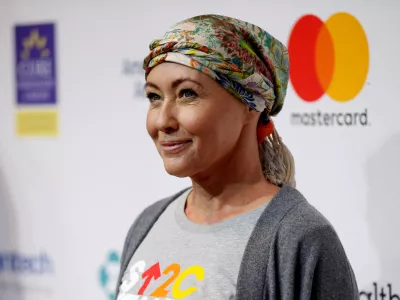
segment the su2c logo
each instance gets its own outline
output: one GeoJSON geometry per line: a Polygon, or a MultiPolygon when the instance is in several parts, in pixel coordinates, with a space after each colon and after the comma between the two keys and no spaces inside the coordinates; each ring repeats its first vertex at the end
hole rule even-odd
{"type": "Polygon", "coordinates": [[[179,300],[185,298],[198,290],[193,286],[181,291],[182,282],[189,276],[194,276],[198,282],[204,280],[205,272],[201,266],[191,266],[184,270],[181,270],[181,266],[175,263],[171,264],[163,270],[162,272],[159,261],[146,270],[146,261],[138,261],[129,268],[128,278],[124,279],[120,287],[120,291],[117,300],[148,300],[147,296],[142,296],[147,292],[150,282],[158,282],[162,274],[170,277],[160,285],[153,291],[149,291],[151,297],[156,297],[156,300],[160,298],[167,300],[171,300],[168,298],[164,298],[171,294],[173,298],[179,300]],[[142,284],[136,295],[132,294],[136,284],[142,284]],[[140,283],[140,277],[145,281],[140,283]]]}
{"type": "Polygon", "coordinates": [[[305,15],[296,22],[289,37],[288,47],[290,63],[290,78],[295,91],[304,100],[310,102],[317,101],[325,93],[334,100],[340,102],[346,102],[352,100],[361,90],[366,80],[369,67],[369,50],[367,38],[362,26],[354,16],[342,12],[332,15],[325,23],[313,15],[305,15]]]}

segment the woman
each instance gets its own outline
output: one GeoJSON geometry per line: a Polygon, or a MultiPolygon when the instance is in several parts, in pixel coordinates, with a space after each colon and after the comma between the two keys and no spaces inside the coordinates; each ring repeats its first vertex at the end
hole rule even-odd
{"type": "Polygon", "coordinates": [[[150,103],[147,119],[147,130],[163,160],[166,171],[173,176],[191,178],[192,186],[147,208],[137,219],[127,235],[123,253],[117,295],[117,300],[130,299],[213,299],[217,300],[232,299],[242,300],[275,299],[358,299],[357,285],[349,262],[339,239],[331,225],[316,209],[311,206],[295,188],[293,159],[275,129],[270,117],[278,114],[282,107],[288,81],[288,52],[281,43],[259,27],[240,20],[218,15],[205,15],[191,18],[175,24],[162,38],[152,42],[149,55],[144,60],[146,75],[146,93],[150,103]]]}

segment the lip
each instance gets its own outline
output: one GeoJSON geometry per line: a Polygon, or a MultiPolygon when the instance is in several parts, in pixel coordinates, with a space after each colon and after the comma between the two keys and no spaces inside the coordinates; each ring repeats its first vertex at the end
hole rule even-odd
{"type": "Polygon", "coordinates": [[[192,140],[182,140],[178,141],[166,141],[160,142],[161,147],[163,152],[166,154],[176,154],[181,152],[185,150],[189,147],[192,142],[192,140]]]}

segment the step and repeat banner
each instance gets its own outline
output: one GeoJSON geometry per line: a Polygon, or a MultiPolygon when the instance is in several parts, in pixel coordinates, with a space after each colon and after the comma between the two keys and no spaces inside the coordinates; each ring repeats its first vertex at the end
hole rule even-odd
{"type": "Polygon", "coordinates": [[[164,171],[162,162],[146,132],[145,123],[148,102],[143,93],[144,79],[142,63],[150,41],[176,22],[200,14],[219,14],[231,16],[259,25],[288,46],[291,66],[291,77],[284,109],[275,120],[278,130],[295,157],[298,188],[334,225],[342,241],[355,272],[360,290],[360,300],[400,299],[400,198],[397,186],[400,180],[400,124],[396,116],[400,108],[398,93],[400,81],[399,0],[280,1],[210,1],[193,2],[180,0],[147,2],[133,1],[100,1],[0,0],[0,289],[0,300],[28,300],[113,299],[123,241],[130,225],[146,206],[189,185],[190,180],[171,177],[164,171]]]}

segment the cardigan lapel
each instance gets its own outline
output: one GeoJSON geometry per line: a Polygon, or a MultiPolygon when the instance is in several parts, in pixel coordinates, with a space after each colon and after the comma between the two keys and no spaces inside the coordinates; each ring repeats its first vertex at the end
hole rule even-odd
{"type": "Polygon", "coordinates": [[[122,279],[127,268],[133,256],[137,249],[143,241],[146,236],[161,215],[169,205],[189,188],[186,188],[172,196],[159,201],[150,206],[143,211],[136,220],[133,224],[128,232],[122,255],[121,267],[119,275],[118,282],[116,289],[115,300],[118,296],[119,288],[122,283],[122,279]]]}
{"type": "Polygon", "coordinates": [[[295,206],[305,201],[302,197],[293,197],[293,188],[284,185],[273,198],[260,217],[251,235],[246,247],[241,264],[238,277],[236,300],[264,300],[267,269],[270,249],[272,240],[281,221],[290,210],[295,206]]]}

